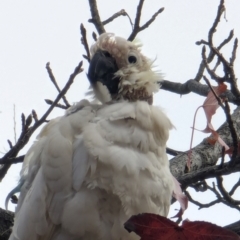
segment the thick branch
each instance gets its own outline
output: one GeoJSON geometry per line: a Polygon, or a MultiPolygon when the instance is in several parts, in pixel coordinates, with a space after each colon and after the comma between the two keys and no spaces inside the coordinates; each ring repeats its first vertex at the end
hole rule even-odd
{"type": "MultiPolygon", "coordinates": [[[[234,167],[228,165],[230,164],[226,163],[221,166],[220,165],[214,166],[208,166],[198,170],[192,171],[183,175],[177,177],[178,180],[181,184],[183,188],[185,188],[190,185],[199,181],[215,177],[217,176],[228,175],[232,173],[239,172],[240,170],[240,164],[235,165],[234,167]]],[[[181,155],[180,158],[181,160],[181,155]]]]}
{"type": "Polygon", "coordinates": [[[13,226],[14,214],[13,212],[7,211],[3,209],[0,208],[0,240],[8,240],[11,233],[11,227],[13,226]]]}
{"type": "MultiPolygon", "coordinates": [[[[216,176],[215,171],[216,173],[219,171],[223,174],[222,170],[212,169],[208,173],[207,171],[207,167],[214,166],[222,154],[222,146],[218,142],[213,145],[209,144],[205,138],[199,145],[192,149],[192,161],[191,170],[189,174],[193,175],[190,177],[186,177],[191,175],[186,175],[187,171],[186,163],[188,159],[188,154],[187,152],[183,154],[177,156],[170,160],[170,165],[171,171],[176,178],[185,185],[189,185],[189,181],[193,182],[198,180],[202,180],[204,178],[216,176]],[[203,174],[203,172],[200,173],[198,172],[205,169],[207,173],[203,174]]],[[[232,137],[227,123],[224,123],[217,131],[221,137],[228,145],[232,146],[232,137]]],[[[238,135],[238,139],[240,136],[240,107],[237,107],[231,116],[234,123],[235,121],[235,129],[238,135]]],[[[239,165],[239,160],[237,165],[233,168],[232,167],[232,172],[238,171],[239,165]]],[[[227,169],[223,170],[227,171],[227,169]]]]}
{"type": "MultiPolygon", "coordinates": [[[[160,82],[161,88],[161,89],[165,90],[182,95],[188,94],[192,92],[202,96],[207,96],[207,95],[209,91],[210,90],[208,86],[202,84],[197,81],[190,79],[192,80],[189,80],[184,83],[173,82],[168,80],[164,80],[160,82]]],[[[232,103],[237,104],[237,100],[235,96],[230,92],[232,91],[227,90],[224,94],[224,95],[228,100],[228,101],[232,103]]]]}

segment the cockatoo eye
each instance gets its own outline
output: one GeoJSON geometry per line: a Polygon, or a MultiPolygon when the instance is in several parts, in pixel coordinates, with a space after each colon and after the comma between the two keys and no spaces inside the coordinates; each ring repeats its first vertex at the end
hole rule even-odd
{"type": "Polygon", "coordinates": [[[128,62],[132,64],[133,64],[137,62],[137,58],[135,56],[131,55],[128,57],[128,62]]]}

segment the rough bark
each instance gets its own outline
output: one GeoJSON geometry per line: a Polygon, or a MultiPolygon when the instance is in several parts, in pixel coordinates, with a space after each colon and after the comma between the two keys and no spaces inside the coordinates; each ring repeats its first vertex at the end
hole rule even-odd
{"type": "MultiPolygon", "coordinates": [[[[177,156],[170,160],[170,167],[171,171],[175,177],[184,183],[184,175],[192,173],[193,176],[198,171],[205,168],[215,165],[218,160],[222,155],[222,147],[217,141],[213,146],[208,142],[206,137],[200,144],[193,148],[190,153],[186,152],[177,156]],[[189,157],[192,160],[191,169],[189,173],[186,164],[189,157]]],[[[217,131],[221,138],[230,146],[232,145],[232,137],[229,128],[228,124],[225,122],[217,131]]],[[[231,116],[234,123],[235,130],[238,135],[238,138],[240,138],[240,107],[237,107],[234,112],[231,116]]],[[[206,180],[206,175],[202,175],[201,178],[206,180]]],[[[213,176],[208,175],[208,178],[213,176]]],[[[187,179],[190,180],[190,178],[187,179]]]]}
{"type": "Polygon", "coordinates": [[[9,238],[11,231],[11,227],[13,226],[14,214],[13,212],[7,211],[3,209],[0,208],[0,240],[7,240],[9,238]]]}

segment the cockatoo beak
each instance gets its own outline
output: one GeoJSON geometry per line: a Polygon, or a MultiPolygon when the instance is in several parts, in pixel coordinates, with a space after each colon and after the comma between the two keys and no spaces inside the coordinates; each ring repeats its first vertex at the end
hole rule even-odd
{"type": "Polygon", "coordinates": [[[100,50],[98,50],[91,59],[88,71],[88,76],[91,86],[92,84],[93,89],[97,87],[97,82],[99,82],[107,88],[110,95],[113,95],[118,93],[119,78],[114,75],[118,70],[118,68],[115,60],[108,52],[100,50]]]}

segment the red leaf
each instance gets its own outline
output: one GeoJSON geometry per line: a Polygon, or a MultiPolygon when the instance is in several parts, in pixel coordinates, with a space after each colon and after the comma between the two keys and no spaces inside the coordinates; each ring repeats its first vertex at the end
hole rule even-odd
{"type": "Polygon", "coordinates": [[[179,226],[174,222],[164,217],[158,215],[145,213],[133,216],[123,225],[129,232],[133,231],[142,238],[141,240],[192,240],[240,240],[239,236],[233,232],[230,231],[211,223],[199,221],[192,222],[188,221],[183,222],[182,226],[179,226]]]}

